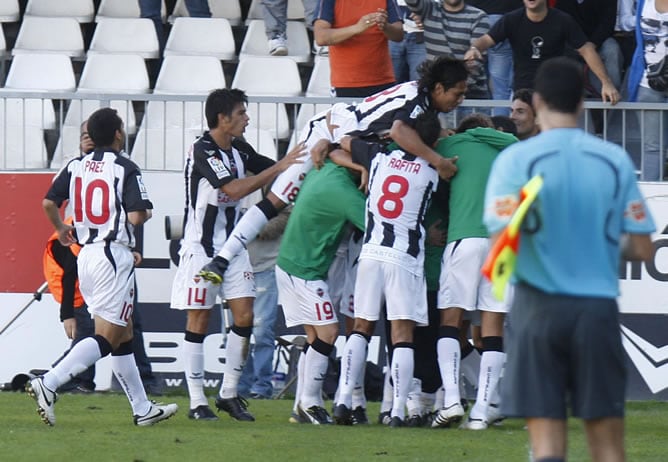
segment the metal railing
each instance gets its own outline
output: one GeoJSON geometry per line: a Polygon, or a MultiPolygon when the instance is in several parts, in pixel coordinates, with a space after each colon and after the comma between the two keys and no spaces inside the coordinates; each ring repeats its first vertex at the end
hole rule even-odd
{"type": "MultiPolygon", "coordinates": [[[[78,155],[80,122],[97,107],[113,106],[125,122],[127,131],[126,150],[143,169],[181,171],[187,151],[194,138],[206,128],[204,109],[205,95],[122,94],[114,93],[11,91],[0,89],[0,170],[35,170],[60,168],[68,158],[78,155]]],[[[586,101],[581,126],[588,131],[622,146],[630,153],[642,180],[657,180],[664,178],[664,164],[667,149],[668,105],[660,103],[620,103],[614,106],[596,101],[586,101]]],[[[325,109],[335,102],[351,102],[356,100],[324,97],[257,97],[249,96],[249,113],[252,122],[246,133],[247,139],[263,154],[273,157],[281,156],[294,141],[311,115],[325,109]]],[[[488,113],[493,108],[509,108],[509,102],[496,100],[466,100],[461,107],[488,113]]],[[[448,122],[456,125],[461,118],[456,111],[449,115],[448,122]]]]}

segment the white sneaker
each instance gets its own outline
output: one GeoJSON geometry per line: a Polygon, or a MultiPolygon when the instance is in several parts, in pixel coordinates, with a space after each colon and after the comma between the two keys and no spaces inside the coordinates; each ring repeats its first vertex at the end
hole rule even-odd
{"type": "Polygon", "coordinates": [[[329,47],[327,46],[320,46],[313,42],[312,53],[316,56],[324,57],[328,57],[329,55],[329,47]]]}
{"type": "Polygon", "coordinates": [[[449,427],[451,423],[456,423],[460,421],[464,415],[465,411],[462,405],[458,402],[446,408],[447,407],[442,408],[436,413],[432,422],[432,428],[443,427],[449,427]]]}
{"type": "Polygon", "coordinates": [[[36,377],[27,382],[26,387],[26,391],[30,396],[34,398],[38,406],[37,410],[43,422],[51,426],[55,425],[56,417],[55,419],[54,405],[57,400],[57,394],[53,391],[50,390],[44,385],[42,377],[36,377]]]}
{"type": "Polygon", "coordinates": [[[488,422],[483,419],[477,419],[469,417],[465,422],[461,424],[460,429],[473,430],[486,430],[488,427],[488,422]]]}
{"type": "Polygon", "coordinates": [[[178,411],[178,404],[161,404],[153,403],[148,413],[143,416],[134,415],[134,421],[135,425],[142,426],[149,426],[171,417],[178,411]]]}
{"type": "Polygon", "coordinates": [[[277,35],[268,41],[269,54],[273,56],[285,56],[288,54],[287,41],[286,37],[283,35],[277,35]]]}
{"type": "Polygon", "coordinates": [[[506,417],[501,414],[500,409],[498,404],[489,404],[487,412],[487,420],[489,425],[496,425],[496,426],[500,425],[506,417]]]}

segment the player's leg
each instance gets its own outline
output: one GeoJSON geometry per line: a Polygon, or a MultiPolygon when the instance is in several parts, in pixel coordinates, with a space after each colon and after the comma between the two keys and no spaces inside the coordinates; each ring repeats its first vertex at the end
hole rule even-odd
{"type": "Polygon", "coordinates": [[[526,422],[529,435],[532,458],[535,462],[564,462],[566,456],[567,434],[567,429],[566,420],[561,419],[539,418],[528,418],[526,422]]]}
{"type": "Polygon", "coordinates": [[[391,365],[391,371],[394,393],[391,414],[390,427],[399,427],[404,425],[405,417],[405,408],[413,377],[414,367],[413,332],[415,325],[414,320],[398,319],[396,320],[391,320],[392,338],[392,342],[394,350],[391,365]]]}
{"type": "Polygon", "coordinates": [[[590,454],[593,461],[600,462],[622,462],[625,460],[624,437],[624,421],[622,417],[605,418],[585,420],[584,422],[590,454]]]}
{"type": "Polygon", "coordinates": [[[326,375],[330,356],[334,348],[334,343],[338,335],[338,321],[334,318],[335,322],[324,324],[305,326],[307,336],[310,346],[305,358],[304,373],[304,380],[298,408],[300,415],[309,422],[316,425],[331,424],[332,420],[325,408],[322,398],[322,390],[323,380],[326,375]]]}
{"type": "Polygon", "coordinates": [[[299,410],[298,408],[302,392],[303,384],[305,379],[304,377],[306,354],[310,346],[307,341],[300,354],[297,367],[297,379],[295,393],[295,398],[293,403],[293,407],[291,415],[289,419],[289,423],[307,423],[299,414],[299,410]]]}
{"type": "Polygon", "coordinates": [[[506,314],[502,312],[481,311],[481,326],[483,350],[480,362],[480,371],[478,379],[478,389],[476,401],[470,412],[469,417],[463,427],[467,429],[478,430],[486,429],[490,422],[488,415],[492,397],[496,396],[501,372],[505,361],[505,354],[503,348],[503,322],[506,314]]]}
{"type": "Polygon", "coordinates": [[[449,427],[451,423],[460,421],[464,414],[464,410],[461,404],[461,399],[459,383],[460,378],[461,350],[459,339],[460,335],[460,326],[463,315],[463,309],[455,307],[441,309],[441,323],[439,330],[437,345],[437,356],[444,392],[443,403],[432,424],[433,427],[449,427]]]}
{"type": "Polygon", "coordinates": [[[204,255],[193,254],[189,252],[183,252],[180,259],[180,263],[173,281],[170,308],[187,311],[182,356],[184,360],[184,370],[190,403],[188,417],[195,420],[218,420],[216,415],[209,406],[204,390],[204,343],[208,330],[210,313],[216,301],[216,294],[220,292],[220,288],[196,276],[199,269],[209,259],[204,255]]]}

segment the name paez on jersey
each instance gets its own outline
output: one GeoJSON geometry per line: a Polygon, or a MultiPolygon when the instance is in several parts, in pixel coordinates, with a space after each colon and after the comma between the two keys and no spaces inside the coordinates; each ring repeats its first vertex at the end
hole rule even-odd
{"type": "Polygon", "coordinates": [[[207,162],[208,162],[211,168],[216,175],[218,179],[221,179],[230,176],[230,173],[223,163],[219,158],[213,156],[207,158],[207,162]]]}
{"type": "Polygon", "coordinates": [[[103,161],[86,160],[84,164],[84,171],[87,171],[95,173],[102,173],[104,169],[104,166],[105,162],[103,161]]]}

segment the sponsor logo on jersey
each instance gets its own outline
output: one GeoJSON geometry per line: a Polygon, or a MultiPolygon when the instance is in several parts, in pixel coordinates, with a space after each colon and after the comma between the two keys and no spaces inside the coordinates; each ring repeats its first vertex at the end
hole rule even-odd
{"type": "Polygon", "coordinates": [[[214,157],[210,157],[206,159],[212,170],[216,175],[218,179],[222,179],[230,176],[231,174],[225,166],[221,159],[214,157]]]}
{"type": "Polygon", "coordinates": [[[513,213],[516,209],[518,205],[518,201],[516,195],[505,195],[507,196],[498,197],[494,199],[493,208],[493,212],[497,217],[502,218],[507,218],[511,217],[513,213]]]}
{"type": "Polygon", "coordinates": [[[622,336],[622,343],[628,355],[634,364],[643,379],[652,393],[656,394],[668,388],[668,345],[661,347],[657,347],[623,325],[621,326],[622,336]]]}
{"type": "Polygon", "coordinates": [[[149,200],[148,192],[143,182],[142,176],[138,174],[136,178],[137,180],[138,187],[142,200],[149,200]]]}
{"type": "Polygon", "coordinates": [[[636,222],[641,222],[645,220],[647,215],[644,204],[642,200],[636,200],[638,201],[633,201],[628,204],[624,214],[626,218],[627,217],[636,222]]]}
{"type": "Polygon", "coordinates": [[[417,105],[416,105],[412,111],[410,115],[410,118],[413,119],[417,119],[420,115],[424,113],[424,109],[421,106],[417,105]]]}

